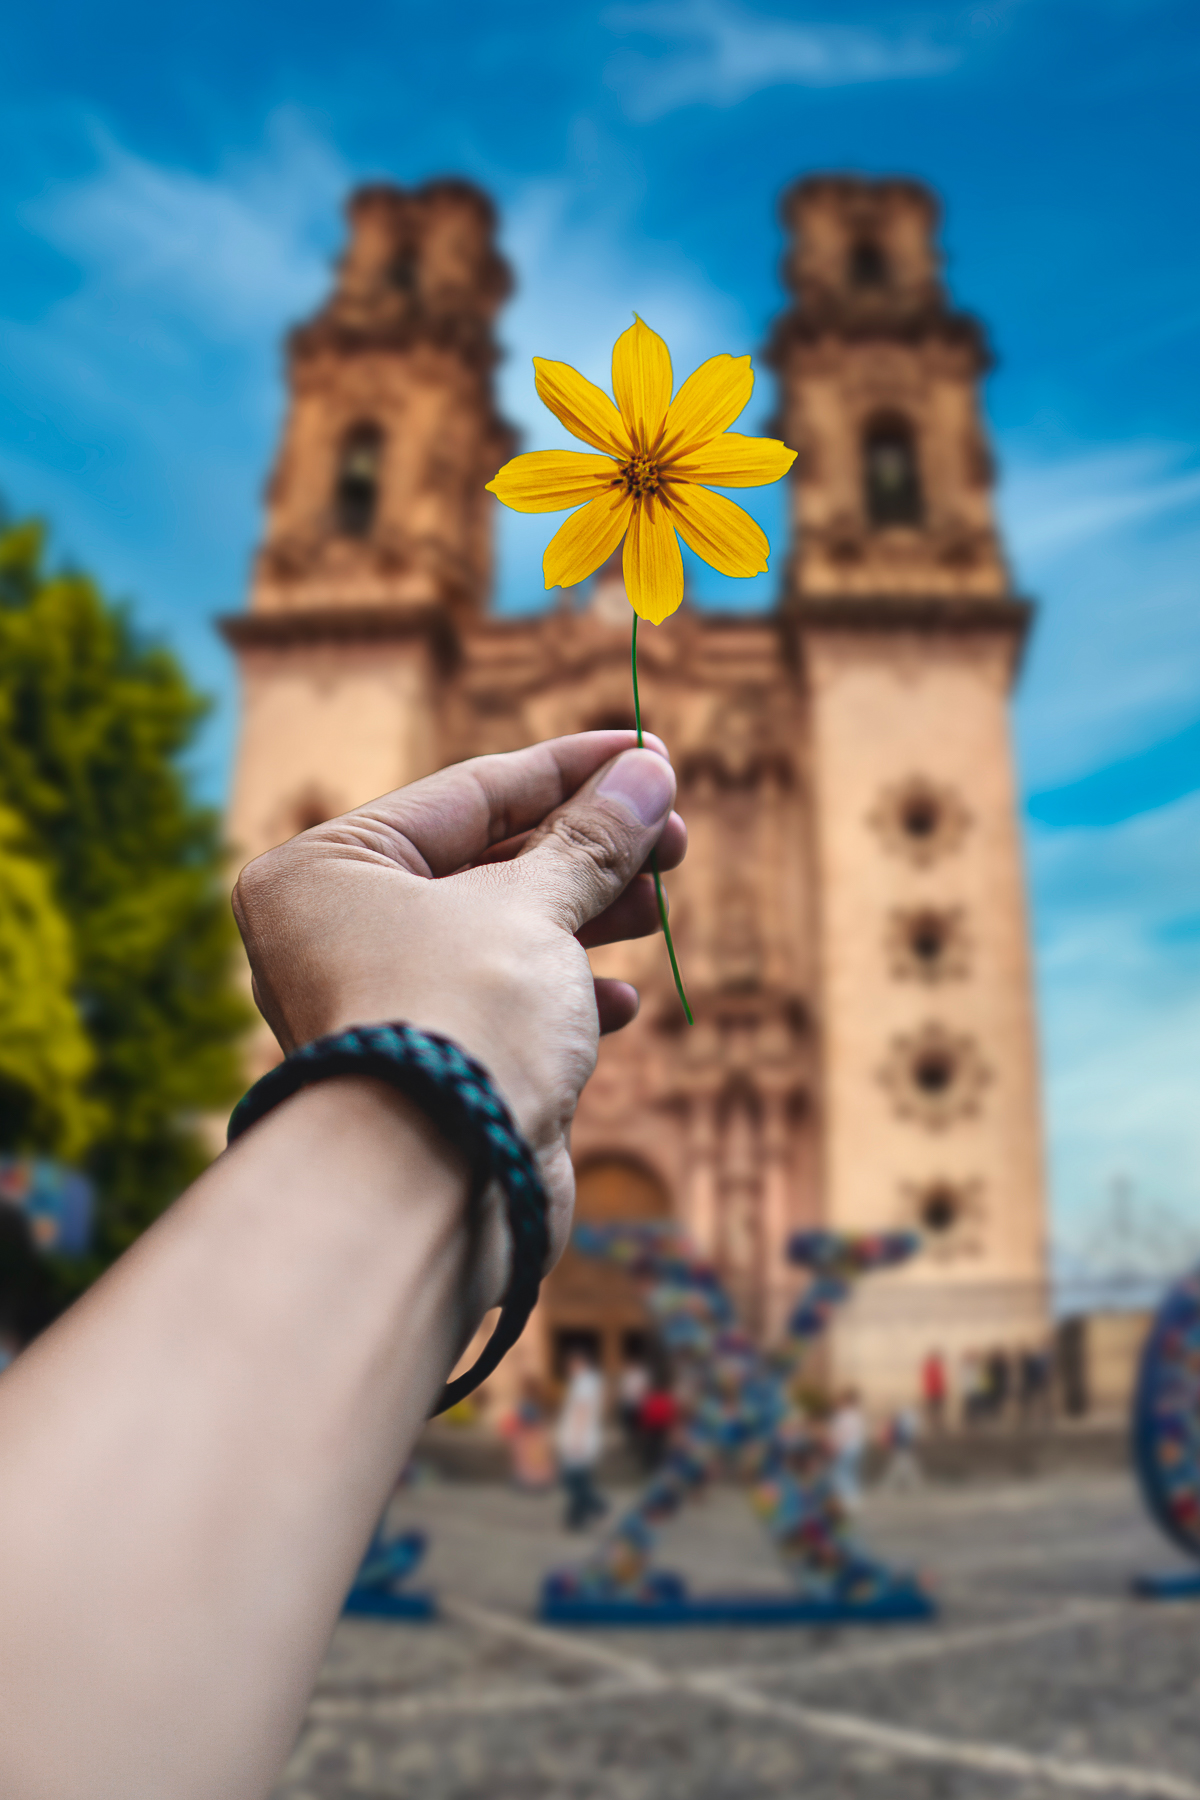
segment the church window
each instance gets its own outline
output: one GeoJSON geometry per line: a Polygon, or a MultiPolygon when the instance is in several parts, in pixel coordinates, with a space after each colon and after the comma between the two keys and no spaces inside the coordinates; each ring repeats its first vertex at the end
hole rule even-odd
{"type": "Polygon", "coordinates": [[[932,791],[924,790],[912,793],[907,797],[903,808],[901,821],[903,829],[908,836],[919,841],[933,838],[937,832],[939,811],[938,798],[932,791]]]}
{"type": "Polygon", "coordinates": [[[926,1230],[936,1234],[949,1231],[957,1221],[961,1211],[958,1194],[950,1186],[938,1184],[930,1188],[922,1198],[920,1211],[922,1223],[926,1230]]]}
{"type": "Polygon", "coordinates": [[[961,799],[953,789],[916,773],[896,785],[885,788],[869,817],[869,823],[878,831],[886,849],[918,867],[928,866],[959,847],[970,823],[970,817],[961,799]]]}
{"type": "Polygon", "coordinates": [[[897,908],[889,916],[886,935],[889,965],[894,976],[931,985],[950,979],[960,979],[968,973],[970,959],[963,913],[960,907],[938,908],[897,908]]]}
{"type": "Polygon", "coordinates": [[[900,416],[889,416],[872,422],[865,433],[863,452],[865,497],[868,520],[875,527],[920,524],[923,510],[915,442],[911,426],[900,416]]]}
{"type": "Polygon", "coordinates": [[[935,914],[924,914],[913,921],[910,931],[910,944],[914,957],[922,964],[936,964],[942,957],[945,951],[947,935],[943,921],[935,914]]]}
{"type": "Polygon", "coordinates": [[[363,539],[370,535],[376,516],[384,435],[374,423],[363,423],[353,427],[344,440],[338,471],[335,496],[335,513],[339,535],[363,539]]]}
{"type": "Polygon", "coordinates": [[[895,1109],[901,1116],[919,1123],[932,1130],[944,1129],[960,1118],[969,1117],[979,1110],[983,1092],[992,1077],[974,1041],[969,1036],[955,1033],[931,1021],[915,1032],[895,1037],[880,1072],[884,1087],[890,1091],[895,1109]]]}
{"type": "Polygon", "coordinates": [[[888,275],[887,259],[878,243],[871,239],[861,239],[852,246],[849,261],[849,280],[853,287],[862,289],[881,288],[887,285],[888,275]]]}
{"type": "Polygon", "coordinates": [[[939,1262],[977,1255],[983,1248],[985,1211],[982,1200],[983,1183],[976,1179],[959,1180],[939,1175],[931,1179],[903,1184],[906,1217],[924,1234],[926,1254],[939,1262]]]}
{"type": "Polygon", "coordinates": [[[399,292],[410,293],[416,289],[417,257],[415,249],[407,247],[397,253],[388,268],[388,280],[391,287],[399,292]]]}
{"type": "Polygon", "coordinates": [[[913,1079],[922,1092],[931,1095],[943,1094],[951,1085],[955,1076],[954,1058],[940,1049],[928,1049],[913,1060],[913,1079]]]}

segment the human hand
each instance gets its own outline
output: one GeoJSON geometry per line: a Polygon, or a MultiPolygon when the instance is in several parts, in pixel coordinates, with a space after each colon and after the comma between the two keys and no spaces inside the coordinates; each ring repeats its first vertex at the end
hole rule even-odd
{"type": "Polygon", "coordinates": [[[488,1067],[538,1158],[551,1201],[552,1257],[560,1253],[569,1230],[574,1190],[568,1132],[582,1088],[595,1066],[599,1032],[619,1029],[637,1013],[637,991],[623,981],[593,980],[584,948],[649,934],[659,927],[652,879],[639,872],[657,843],[660,868],[675,867],[687,847],[684,823],[671,810],[676,783],[661,741],[650,737],[639,751],[633,731],[605,731],[560,738],[508,755],[487,756],[451,767],[302,834],[251,862],[239,876],[232,903],[250,962],[256,1002],[285,1050],[352,1025],[400,1019],[451,1038],[488,1067]]]}

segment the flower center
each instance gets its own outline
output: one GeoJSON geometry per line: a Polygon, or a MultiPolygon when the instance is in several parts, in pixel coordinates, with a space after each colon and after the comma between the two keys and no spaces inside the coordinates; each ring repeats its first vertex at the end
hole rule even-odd
{"type": "Polygon", "coordinates": [[[658,490],[660,481],[657,463],[653,457],[641,454],[622,464],[620,478],[628,495],[639,499],[658,490]]]}

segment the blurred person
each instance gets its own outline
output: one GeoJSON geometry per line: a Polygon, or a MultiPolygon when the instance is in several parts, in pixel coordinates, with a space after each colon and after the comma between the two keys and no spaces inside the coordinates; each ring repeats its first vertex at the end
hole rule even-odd
{"type": "Polygon", "coordinates": [[[578,1349],[569,1356],[567,1367],[567,1387],[555,1433],[555,1443],[566,1500],[564,1523],[566,1530],[577,1531],[607,1511],[607,1502],[595,1487],[594,1470],[603,1449],[604,1384],[600,1372],[586,1353],[578,1349]]]}
{"type": "MultiPolygon", "coordinates": [[[[266,1800],[293,1743],[345,1595],[414,1440],[461,1352],[508,1285],[513,1251],[502,1212],[469,1208],[471,1181],[463,1155],[417,1104],[384,1079],[344,1075],[311,1083],[260,1116],[98,1282],[0,1375],[0,1793],[8,1800],[117,1796],[122,1800],[266,1800]]],[[[574,1194],[567,1132],[601,1034],[635,1016],[637,992],[621,981],[593,980],[585,948],[657,930],[653,881],[640,873],[654,844],[664,869],[681,860],[685,832],[671,811],[675,781],[660,743],[638,752],[632,732],[594,732],[452,767],[283,843],[242,870],[234,901],[260,1007],[286,1052],[357,1024],[396,1021],[452,1039],[486,1068],[538,1161],[550,1202],[550,1265],[568,1238],[574,1194]]]]}
{"type": "Polygon", "coordinates": [[[987,1410],[988,1400],[987,1372],[982,1352],[972,1349],[965,1352],[962,1359],[962,1413],[964,1426],[975,1427],[982,1423],[987,1410]]]}
{"type": "Polygon", "coordinates": [[[534,1376],[526,1376],[522,1383],[521,1392],[513,1407],[500,1419],[498,1429],[510,1448],[510,1477],[516,1487],[527,1492],[544,1491],[554,1486],[556,1474],[547,1408],[542,1383],[534,1376]]]}
{"type": "Polygon", "coordinates": [[[628,1447],[641,1461],[641,1408],[651,1385],[651,1370],[640,1356],[630,1356],[625,1360],[618,1379],[617,1390],[617,1416],[628,1447]]]}
{"type": "Polygon", "coordinates": [[[938,1435],[945,1429],[948,1388],[945,1362],[941,1352],[935,1349],[929,1352],[923,1361],[921,1376],[922,1398],[928,1428],[934,1435],[938,1435]]]}
{"type": "Polygon", "coordinates": [[[1025,1425],[1048,1421],[1050,1409],[1050,1358],[1046,1352],[1036,1346],[1027,1346],[1019,1353],[1017,1375],[1017,1396],[1020,1421],[1025,1425]]]}
{"type": "Polygon", "coordinates": [[[861,1469],[867,1443],[867,1423],[858,1392],[851,1388],[843,1392],[829,1420],[828,1437],[833,1460],[833,1484],[847,1512],[854,1512],[861,1504],[861,1469]]]}
{"type": "Polygon", "coordinates": [[[924,1486],[924,1474],[918,1455],[918,1445],[920,1437],[920,1421],[915,1407],[898,1408],[889,1421],[886,1436],[887,1459],[881,1478],[881,1485],[891,1491],[909,1491],[924,1486]]]}
{"type": "Polygon", "coordinates": [[[1012,1373],[1009,1355],[1001,1346],[988,1353],[985,1364],[986,1415],[999,1423],[1007,1417],[1012,1385],[1011,1379],[1012,1373]]]}
{"type": "Polygon", "coordinates": [[[658,1469],[663,1460],[670,1435],[679,1419],[679,1406],[670,1383],[664,1379],[655,1379],[645,1395],[639,1411],[639,1432],[641,1456],[644,1468],[649,1474],[658,1469]]]}

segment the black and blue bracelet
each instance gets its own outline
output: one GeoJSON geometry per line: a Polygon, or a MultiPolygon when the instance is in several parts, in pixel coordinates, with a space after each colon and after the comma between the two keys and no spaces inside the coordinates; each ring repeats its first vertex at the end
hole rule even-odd
{"type": "Polygon", "coordinates": [[[257,1082],[236,1105],[227,1130],[230,1144],[274,1107],[310,1083],[337,1076],[366,1076],[385,1081],[418,1105],[455,1149],[466,1157],[469,1170],[469,1217],[477,1221],[488,1186],[495,1180],[504,1193],[511,1245],[512,1270],[495,1330],[473,1367],[445,1387],[430,1416],[437,1416],[474,1391],[493,1371],[520,1336],[536,1302],[549,1250],[548,1201],[535,1159],[485,1068],[445,1037],[400,1023],[352,1028],[314,1041],[293,1052],[257,1082]]]}

